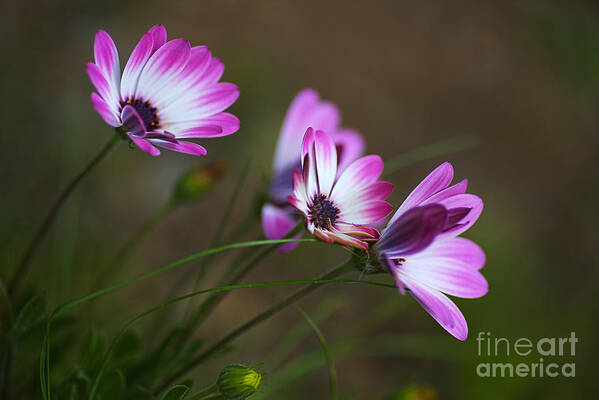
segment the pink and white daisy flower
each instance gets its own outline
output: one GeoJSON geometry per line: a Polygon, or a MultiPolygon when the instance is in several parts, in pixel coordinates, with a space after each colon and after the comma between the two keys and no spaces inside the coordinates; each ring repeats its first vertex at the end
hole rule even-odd
{"type": "Polygon", "coordinates": [[[130,56],[121,76],[118,52],[112,38],[102,30],[97,32],[94,45],[95,63],[88,63],[87,72],[97,92],[91,94],[92,105],[106,123],[114,127],[122,127],[130,140],[142,150],[154,156],[161,154],[156,146],[183,153],[201,156],[206,154],[205,148],[185,139],[218,137],[230,135],[239,129],[239,120],[233,114],[222,112],[237,100],[239,93],[237,86],[231,83],[219,82],[224,70],[224,64],[217,58],[212,57],[210,50],[205,46],[192,47],[186,39],[166,40],[167,34],[163,25],[156,25],[144,34],[130,56]]]}
{"type": "MultiPolygon", "coordinates": [[[[288,196],[293,193],[293,171],[300,168],[301,160],[299,151],[305,133],[308,127],[324,131],[331,135],[337,149],[338,165],[338,174],[342,171],[353,161],[363,155],[365,145],[362,136],[354,130],[340,128],[340,114],[338,108],[332,103],[320,100],[318,93],[312,89],[303,89],[293,100],[288,110],[283,123],[275,152],[272,174],[272,179],[269,189],[269,202],[262,207],[262,223],[265,236],[269,239],[279,239],[288,234],[297,224],[299,220],[299,214],[288,204],[288,196]]],[[[279,252],[288,252],[298,244],[290,243],[280,247],[279,252]]]]}
{"type": "Polygon", "coordinates": [[[477,298],[485,295],[488,290],[488,283],[479,271],[486,262],[485,254],[477,244],[467,239],[457,236],[471,227],[482,212],[483,202],[479,197],[466,193],[467,179],[449,187],[453,177],[453,169],[450,163],[446,162],[435,169],[412,191],[387,224],[375,246],[375,250],[380,260],[394,277],[399,290],[403,295],[407,290],[441,326],[459,340],[465,340],[468,335],[468,327],[465,318],[458,308],[444,293],[461,298],[477,298]]]}
{"type": "Polygon", "coordinates": [[[324,132],[308,128],[303,140],[301,152],[301,172],[296,170],[293,175],[293,195],[288,197],[291,204],[306,217],[307,230],[323,241],[345,245],[367,250],[368,246],[367,241],[377,240],[381,234],[375,229],[368,226],[377,222],[386,217],[393,208],[385,200],[393,189],[391,183],[378,180],[383,169],[383,161],[379,156],[373,155],[366,156],[354,161],[338,175],[337,151],[334,140],[324,132]]]}

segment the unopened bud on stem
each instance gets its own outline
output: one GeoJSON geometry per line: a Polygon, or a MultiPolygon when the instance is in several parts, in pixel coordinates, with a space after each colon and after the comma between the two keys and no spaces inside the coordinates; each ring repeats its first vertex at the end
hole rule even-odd
{"type": "Polygon", "coordinates": [[[223,162],[215,162],[206,166],[193,168],[183,173],[174,186],[173,199],[174,203],[187,203],[199,200],[212,191],[218,181],[226,169],[226,164],[223,162]]]}
{"type": "Polygon", "coordinates": [[[218,389],[225,399],[230,400],[242,400],[246,399],[257,391],[262,380],[263,375],[261,371],[254,366],[238,365],[229,365],[224,368],[219,375],[217,382],[218,389]]]}

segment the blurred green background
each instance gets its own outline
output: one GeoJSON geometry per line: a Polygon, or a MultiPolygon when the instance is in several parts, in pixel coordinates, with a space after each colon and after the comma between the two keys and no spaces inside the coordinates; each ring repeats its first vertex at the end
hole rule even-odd
{"type": "MultiPolygon", "coordinates": [[[[481,399],[590,398],[599,391],[595,359],[598,355],[599,315],[596,287],[599,276],[597,196],[599,192],[599,5],[590,1],[501,2],[464,0],[449,2],[390,1],[116,1],[46,1],[4,3],[1,19],[1,150],[0,243],[3,281],[11,274],[13,266],[61,189],[113,134],[88,102],[92,87],[85,73],[85,63],[93,59],[93,37],[98,28],[109,32],[118,46],[122,66],[142,33],[155,23],[165,24],[170,38],[185,37],[194,45],[205,44],[227,64],[224,79],[240,86],[241,96],[231,110],[243,121],[239,133],[222,139],[202,141],[209,153],[203,160],[166,151],[158,159],[122,145],[71,197],[35,260],[24,286],[46,296],[51,307],[101,287],[98,277],[116,251],[169,198],[174,181],[188,167],[224,160],[229,168],[210,199],[175,211],[144,241],[130,261],[109,276],[106,283],[115,282],[208,247],[247,158],[254,160],[227,232],[255,210],[255,197],[267,179],[278,132],[288,104],[300,89],[311,86],[340,107],[344,125],[360,130],[367,140],[367,150],[388,160],[422,146],[474,137],[476,148],[411,163],[387,177],[396,187],[390,201],[396,206],[437,163],[452,161],[458,179],[469,177],[470,191],[483,197],[486,207],[478,223],[465,234],[485,248],[488,259],[483,272],[490,284],[489,295],[477,300],[456,300],[469,322],[470,337],[464,344],[447,335],[410,297],[371,287],[326,287],[300,304],[316,320],[335,353],[341,394],[348,399],[391,399],[411,384],[429,386],[439,398],[481,399]],[[575,357],[545,357],[545,362],[576,362],[575,378],[480,378],[475,372],[479,362],[538,362],[539,355],[479,357],[475,338],[479,331],[507,339],[578,336],[575,357]]],[[[191,373],[199,388],[212,382],[221,367],[229,362],[265,363],[268,377],[259,398],[282,399],[327,398],[327,372],[318,342],[297,311],[290,309],[236,341],[232,350],[191,373]],[[289,327],[302,339],[285,353],[289,327]]],[[[197,272],[197,262],[91,302],[69,314],[78,318],[77,329],[68,335],[63,353],[58,356],[57,374],[76,361],[80,345],[89,329],[101,330],[110,339],[129,318],[171,297],[189,292],[197,272]]],[[[309,243],[290,254],[270,256],[245,282],[313,278],[346,255],[341,249],[309,243]]],[[[228,296],[196,333],[209,343],[288,293],[288,287],[239,291],[228,296]]],[[[183,305],[148,318],[132,329],[140,334],[143,350],[152,347],[167,328],[178,325],[186,309],[183,305]]],[[[28,351],[16,358],[17,393],[30,393],[31,385],[39,385],[36,353],[40,343],[33,337],[28,351]]],[[[200,287],[210,287],[234,258],[232,253],[212,264],[200,287]]],[[[257,224],[242,239],[262,237],[257,224]]]]}

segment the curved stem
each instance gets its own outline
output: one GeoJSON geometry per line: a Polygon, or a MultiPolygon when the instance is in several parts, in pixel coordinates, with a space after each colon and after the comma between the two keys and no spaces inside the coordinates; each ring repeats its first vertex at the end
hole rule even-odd
{"type": "MultiPolygon", "coordinates": [[[[241,174],[237,181],[232,195],[225,209],[225,211],[218,228],[215,232],[211,241],[210,247],[215,247],[221,242],[233,210],[244,183],[250,171],[251,157],[245,164],[241,174]]],[[[205,258],[199,267],[193,287],[194,292],[198,288],[204,272],[214,259],[214,255],[205,258]]],[[[188,316],[193,306],[193,302],[189,301],[187,304],[187,308],[184,315],[188,316]]]]}
{"type": "Polygon", "coordinates": [[[201,400],[214,397],[214,396],[218,394],[218,388],[216,384],[213,385],[190,397],[189,400],[201,400]]]}
{"type": "Polygon", "coordinates": [[[65,303],[57,308],[53,314],[61,313],[78,305],[129,285],[172,269],[178,266],[208,255],[237,248],[274,244],[284,244],[294,242],[314,242],[316,239],[278,239],[276,240],[264,240],[236,243],[222,246],[202,251],[180,259],[162,266],[151,271],[126,280],[99,290],[90,294],[65,303]]]}
{"type": "Polygon", "coordinates": [[[50,383],[50,335],[52,320],[59,314],[75,307],[81,304],[111,292],[125,287],[142,280],[172,269],[178,266],[208,255],[237,248],[241,248],[248,247],[271,244],[298,242],[312,242],[316,239],[279,239],[275,240],[264,240],[236,243],[223,246],[202,251],[183,258],[162,266],[151,271],[126,280],[65,303],[56,308],[49,316],[46,321],[46,331],[40,357],[40,378],[44,400],[50,400],[51,396],[50,383]]]}
{"type": "MultiPolygon", "coordinates": [[[[205,301],[201,303],[197,311],[193,316],[189,323],[184,328],[184,332],[178,344],[177,348],[180,348],[198,325],[202,323],[208,316],[224,298],[227,294],[227,291],[209,296],[205,301]]],[[[240,270],[227,282],[220,282],[223,284],[233,285],[237,284],[267,256],[283,245],[283,243],[279,243],[268,247],[257,254],[240,270]]],[[[303,222],[299,222],[284,238],[288,239],[294,237],[303,227],[303,222]]],[[[236,266],[233,264],[231,270],[236,266]]]]}
{"type": "Polygon", "coordinates": [[[330,400],[338,400],[337,376],[333,358],[328,344],[322,332],[317,325],[307,314],[303,309],[298,306],[295,306],[298,311],[311,327],[320,343],[327,362],[328,367],[329,371],[329,396],[330,400]]]}
{"type": "MultiPolygon", "coordinates": [[[[160,393],[173,382],[192,369],[222,349],[243,334],[262,322],[293,304],[315,290],[323,284],[312,284],[297,291],[246,322],[234,330],[200,354],[186,365],[181,368],[177,371],[161,385],[156,389],[155,394],[160,393]]],[[[331,280],[345,273],[353,270],[354,258],[351,259],[321,276],[316,280],[331,280]]]]}
{"type": "Polygon", "coordinates": [[[100,151],[72,181],[64,189],[43,221],[34,237],[26,250],[8,287],[9,294],[12,295],[17,289],[28,269],[35,253],[50,229],[59,211],[74,190],[84,179],[115,147],[121,141],[121,134],[118,130],[113,137],[108,141],[100,151]]]}
{"type": "Polygon", "coordinates": [[[136,316],[126,323],[111,343],[102,360],[102,363],[93,383],[90,398],[93,399],[98,386],[113,350],[124,335],[136,322],[153,313],[164,309],[182,301],[184,301],[199,295],[218,292],[226,292],[243,289],[251,289],[265,287],[301,285],[307,285],[318,286],[328,284],[362,284],[388,288],[395,288],[394,285],[371,281],[367,281],[351,279],[317,279],[314,280],[276,281],[261,282],[233,285],[220,286],[193,292],[170,300],[152,308],[136,316]]]}

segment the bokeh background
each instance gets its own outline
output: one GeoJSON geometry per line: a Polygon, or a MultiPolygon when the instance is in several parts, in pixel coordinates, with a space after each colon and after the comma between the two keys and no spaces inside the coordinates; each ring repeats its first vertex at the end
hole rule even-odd
{"type": "MultiPolygon", "coordinates": [[[[470,191],[483,197],[486,207],[478,223],[465,235],[483,246],[489,258],[483,272],[490,284],[489,295],[477,300],[455,300],[469,321],[470,337],[464,344],[447,335],[412,299],[389,290],[366,287],[327,287],[300,303],[320,327],[335,352],[341,394],[347,399],[393,399],[406,388],[421,385],[429,397],[472,399],[591,398],[599,389],[597,370],[599,315],[596,287],[599,277],[597,196],[599,192],[599,7],[592,1],[503,2],[464,0],[448,2],[392,1],[112,1],[45,1],[4,3],[1,18],[1,133],[0,246],[4,281],[60,190],[113,134],[90,106],[85,63],[93,59],[93,39],[96,29],[108,30],[118,45],[122,66],[142,33],[157,22],[166,25],[170,37],[186,37],[194,44],[207,44],[226,64],[224,79],[239,85],[242,95],[231,109],[243,122],[238,134],[204,142],[209,152],[203,160],[166,151],[157,159],[123,145],[84,182],[61,212],[53,232],[44,243],[25,281],[30,291],[43,294],[51,307],[101,287],[101,279],[110,284],[208,247],[245,163],[251,158],[251,170],[226,232],[256,212],[256,199],[268,176],[276,139],[287,105],[300,89],[311,86],[340,107],[344,125],[360,130],[367,140],[367,150],[389,160],[399,157],[404,166],[386,177],[396,185],[391,200],[397,206],[416,183],[441,161],[452,161],[458,179],[469,177],[470,191]],[[479,331],[514,341],[519,338],[565,337],[574,331],[579,339],[575,357],[547,357],[544,362],[576,362],[575,378],[480,378],[475,371],[479,362],[538,362],[539,355],[479,357],[475,337],[479,331]],[[223,160],[229,167],[209,199],[174,211],[142,242],[130,260],[105,276],[110,257],[169,199],[174,181],[187,168],[223,160]]],[[[236,341],[232,349],[191,373],[198,388],[211,383],[222,366],[230,362],[264,363],[269,376],[258,398],[285,399],[327,398],[327,374],[319,344],[296,310],[290,309],[236,341]],[[290,327],[301,340],[288,337],[290,327]]],[[[84,305],[70,315],[78,319],[57,362],[57,375],[75,361],[87,331],[98,330],[110,340],[126,320],[169,297],[190,292],[199,267],[197,262],[84,305]]],[[[312,279],[346,254],[339,248],[308,243],[289,255],[273,255],[244,281],[312,279]]],[[[209,343],[293,289],[278,288],[234,292],[195,333],[209,343]]],[[[147,350],[184,317],[185,305],[150,317],[134,327],[147,350]]],[[[26,399],[38,383],[37,356],[33,350],[16,358],[16,390],[26,399]]],[[[232,253],[212,263],[200,286],[208,288],[234,259],[232,253]]],[[[241,239],[261,238],[260,227],[254,223],[241,239]]],[[[30,348],[39,348],[34,336],[30,348]]]]}

